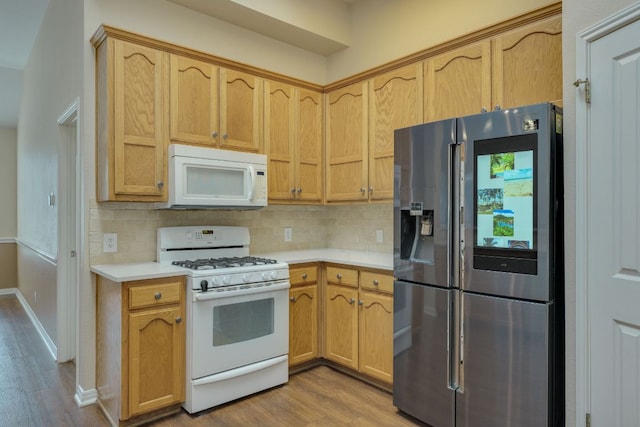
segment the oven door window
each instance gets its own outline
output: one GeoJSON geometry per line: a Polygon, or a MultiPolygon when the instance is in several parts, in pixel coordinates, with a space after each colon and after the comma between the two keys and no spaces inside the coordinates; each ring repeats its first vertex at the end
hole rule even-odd
{"type": "Polygon", "coordinates": [[[213,306],[213,346],[218,347],[250,340],[273,334],[274,332],[274,298],[269,298],[252,301],[241,302],[225,305],[213,306]]]}

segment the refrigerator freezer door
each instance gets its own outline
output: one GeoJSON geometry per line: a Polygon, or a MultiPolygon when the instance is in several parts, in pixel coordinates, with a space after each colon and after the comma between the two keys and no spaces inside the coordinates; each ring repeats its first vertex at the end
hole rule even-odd
{"type": "Polygon", "coordinates": [[[395,167],[394,172],[395,195],[394,210],[394,274],[397,279],[446,287],[450,285],[452,271],[449,267],[450,255],[448,243],[452,238],[451,215],[452,198],[451,183],[452,146],[455,142],[455,120],[446,120],[439,122],[429,123],[395,131],[394,158],[395,167]]]}
{"type": "Polygon", "coordinates": [[[450,387],[448,341],[449,311],[450,299],[456,291],[396,281],[394,287],[394,360],[393,403],[400,410],[431,425],[441,427],[454,427],[455,393],[450,387]]]}
{"type": "Polygon", "coordinates": [[[462,393],[457,393],[457,427],[511,426],[526,427],[541,427],[548,426],[550,396],[549,379],[550,370],[549,359],[549,328],[551,303],[535,303],[464,293],[462,301],[463,323],[463,353],[462,393]]]}
{"type": "Polygon", "coordinates": [[[458,120],[458,134],[463,136],[465,149],[464,188],[464,278],[462,286],[465,291],[545,302],[553,300],[553,236],[555,232],[553,217],[556,204],[553,180],[555,161],[551,154],[555,148],[554,109],[549,103],[465,117],[458,120]]]}

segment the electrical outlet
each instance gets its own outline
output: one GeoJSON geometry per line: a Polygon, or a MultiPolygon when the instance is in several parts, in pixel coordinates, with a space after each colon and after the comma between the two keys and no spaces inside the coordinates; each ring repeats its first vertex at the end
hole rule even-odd
{"type": "Polygon", "coordinates": [[[117,233],[104,233],[103,238],[103,252],[106,253],[113,253],[117,252],[117,233]]]}
{"type": "Polygon", "coordinates": [[[383,230],[381,229],[377,229],[376,232],[376,239],[377,243],[383,243],[384,238],[383,237],[383,230]]]}
{"type": "Polygon", "coordinates": [[[284,241],[287,242],[291,242],[292,240],[292,227],[285,227],[284,230],[284,241]]]}

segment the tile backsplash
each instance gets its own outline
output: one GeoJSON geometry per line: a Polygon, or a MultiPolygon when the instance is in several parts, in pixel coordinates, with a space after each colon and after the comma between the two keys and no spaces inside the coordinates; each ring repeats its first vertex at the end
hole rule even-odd
{"type": "Polygon", "coordinates": [[[156,257],[156,229],[160,227],[188,225],[227,225],[249,227],[251,239],[250,252],[256,254],[277,251],[317,248],[336,248],[391,253],[393,245],[393,208],[392,203],[330,206],[274,205],[262,209],[245,211],[226,210],[160,210],[150,209],[148,204],[112,202],[98,203],[92,199],[90,209],[90,261],[92,265],[101,264],[154,261],[156,257]],[[117,233],[117,253],[103,253],[103,233],[117,233]],[[284,227],[292,227],[292,242],[284,242],[284,227]],[[382,242],[377,241],[382,233],[382,242]]]}

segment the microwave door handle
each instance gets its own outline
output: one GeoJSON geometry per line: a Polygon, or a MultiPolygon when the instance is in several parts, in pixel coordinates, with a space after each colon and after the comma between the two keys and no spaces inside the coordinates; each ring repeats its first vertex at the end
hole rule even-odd
{"type": "Polygon", "coordinates": [[[253,166],[249,165],[248,167],[250,176],[250,186],[249,190],[248,199],[249,201],[253,200],[253,196],[255,188],[255,170],[253,166]]]}

